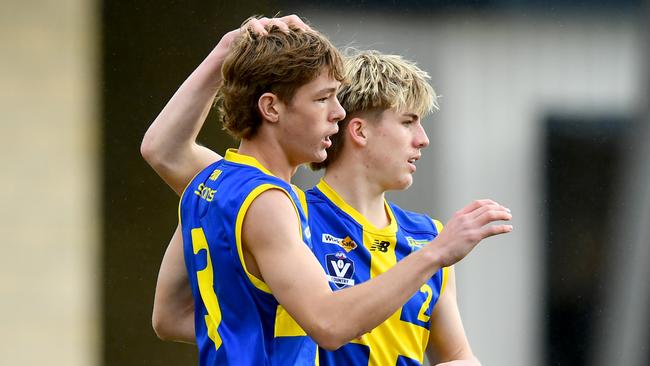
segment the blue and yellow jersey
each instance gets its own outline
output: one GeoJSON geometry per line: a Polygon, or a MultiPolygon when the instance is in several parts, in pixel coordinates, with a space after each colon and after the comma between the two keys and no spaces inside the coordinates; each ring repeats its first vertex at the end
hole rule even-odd
{"type": "Polygon", "coordinates": [[[265,283],[248,272],[243,259],[241,232],[244,217],[252,201],[267,189],[278,189],[284,191],[292,200],[301,223],[301,233],[304,243],[311,247],[309,228],[299,194],[304,198],[304,194],[282,180],[274,176],[255,159],[228,149],[225,158],[202,170],[189,184],[182,196],[179,211],[184,244],[184,255],[195,303],[195,319],[196,339],[199,350],[199,366],[225,365],[250,366],[269,365],[314,365],[317,361],[317,348],[315,343],[306,335],[280,306],[265,283]]]}
{"type": "MultiPolygon", "coordinates": [[[[333,290],[338,290],[367,281],[388,270],[399,261],[435,238],[443,225],[424,215],[405,211],[393,204],[386,202],[386,210],[390,216],[390,226],[378,229],[357,211],[346,203],[326,182],[321,180],[319,184],[307,192],[309,221],[312,234],[313,252],[325,270],[333,290]]],[[[372,331],[332,352],[321,349],[319,355],[321,365],[367,365],[371,366],[422,365],[429,336],[431,311],[443,290],[447,276],[445,268],[435,273],[408,302],[386,321],[372,331]]]]}

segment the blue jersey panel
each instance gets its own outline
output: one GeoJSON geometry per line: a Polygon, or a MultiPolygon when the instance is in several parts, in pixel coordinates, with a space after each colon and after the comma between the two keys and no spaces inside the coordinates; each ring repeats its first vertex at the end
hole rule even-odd
{"type": "Polygon", "coordinates": [[[224,159],[209,166],[197,175],[187,187],[182,197],[179,211],[183,236],[185,261],[195,302],[195,326],[200,366],[227,365],[314,365],[316,357],[316,347],[314,342],[303,334],[284,337],[276,333],[276,320],[281,308],[266,284],[248,272],[244,264],[241,243],[241,228],[246,211],[255,198],[268,189],[280,189],[287,193],[293,201],[300,219],[305,244],[311,247],[309,231],[306,218],[298,197],[290,185],[271,174],[253,158],[229,149],[224,159]]]}

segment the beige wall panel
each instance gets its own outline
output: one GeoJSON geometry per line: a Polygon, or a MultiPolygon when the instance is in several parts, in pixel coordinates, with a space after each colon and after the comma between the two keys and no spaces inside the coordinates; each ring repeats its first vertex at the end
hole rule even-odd
{"type": "Polygon", "coordinates": [[[98,160],[97,73],[98,28],[95,2],[82,0],[36,1],[8,0],[0,4],[0,170],[0,225],[2,254],[0,262],[0,365],[94,365],[98,363],[99,307],[98,228],[99,212],[98,160]]]}

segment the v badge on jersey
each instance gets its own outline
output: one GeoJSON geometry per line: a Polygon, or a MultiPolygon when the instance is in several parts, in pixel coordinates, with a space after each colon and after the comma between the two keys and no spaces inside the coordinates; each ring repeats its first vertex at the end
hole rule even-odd
{"type": "Polygon", "coordinates": [[[338,252],[335,254],[327,254],[325,257],[326,266],[328,274],[329,281],[335,284],[340,289],[354,285],[355,281],[352,277],[354,273],[354,262],[350,259],[342,252],[338,252]]]}

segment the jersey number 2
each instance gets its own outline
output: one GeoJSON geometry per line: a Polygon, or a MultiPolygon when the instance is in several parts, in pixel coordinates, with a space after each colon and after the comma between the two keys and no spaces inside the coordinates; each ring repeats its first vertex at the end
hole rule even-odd
{"type": "Polygon", "coordinates": [[[418,320],[426,323],[430,319],[430,315],[426,315],[426,311],[428,310],[432,297],[433,292],[430,286],[426,284],[425,284],[420,288],[420,292],[424,293],[427,295],[426,299],[422,305],[420,310],[418,314],[418,320]]]}

